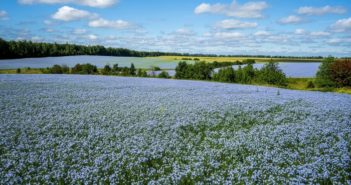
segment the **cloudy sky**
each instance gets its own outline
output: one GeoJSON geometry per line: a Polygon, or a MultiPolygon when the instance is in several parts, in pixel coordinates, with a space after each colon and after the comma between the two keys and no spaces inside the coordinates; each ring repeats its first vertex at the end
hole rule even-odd
{"type": "Polygon", "coordinates": [[[295,55],[303,56],[308,55],[318,55],[351,56],[351,5],[350,0],[293,0],[289,1],[277,0],[255,1],[233,0],[1,0],[0,9],[0,37],[9,40],[31,40],[37,42],[49,42],[85,44],[92,45],[98,44],[106,46],[121,47],[138,50],[222,54],[232,54],[295,55]]]}

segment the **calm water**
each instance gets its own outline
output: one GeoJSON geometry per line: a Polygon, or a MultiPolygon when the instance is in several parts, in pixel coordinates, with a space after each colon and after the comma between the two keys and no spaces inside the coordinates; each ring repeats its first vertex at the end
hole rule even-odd
{"type": "MultiPolygon", "coordinates": [[[[279,62],[279,68],[285,73],[287,77],[315,77],[316,74],[321,63],[317,62],[279,62]]],[[[257,63],[253,65],[255,69],[260,69],[263,67],[265,63],[257,63]]],[[[236,69],[240,66],[234,64],[233,68],[236,69]]],[[[216,69],[215,72],[216,72],[220,69],[216,69]]]]}
{"type": "Polygon", "coordinates": [[[101,56],[65,56],[63,57],[55,57],[35,58],[13,59],[0,60],[0,69],[12,69],[29,67],[34,68],[43,68],[50,67],[56,64],[62,65],[66,65],[72,67],[79,63],[90,63],[97,66],[99,68],[101,68],[108,64],[112,65],[117,63],[119,66],[123,67],[127,66],[128,68],[132,63],[138,68],[149,68],[153,66],[158,66],[163,69],[174,69],[179,61],[164,61],[158,58],[152,58],[130,57],[123,57],[101,56]]]}
{"type": "MultiPolygon", "coordinates": [[[[158,66],[162,69],[175,69],[179,61],[165,61],[159,58],[151,58],[129,57],[123,57],[101,56],[67,56],[63,57],[57,57],[35,58],[13,59],[0,60],[0,69],[12,69],[29,67],[34,68],[43,68],[50,67],[56,64],[62,65],[66,65],[72,67],[78,63],[90,63],[95,65],[99,68],[101,68],[105,65],[108,64],[112,65],[117,63],[121,67],[129,67],[132,63],[138,68],[150,68],[153,66],[158,66]]],[[[288,77],[314,77],[319,67],[320,63],[310,62],[282,62],[278,65],[288,77]]],[[[264,63],[258,63],[253,66],[258,69],[263,67],[264,63]]],[[[166,71],[172,76],[175,76],[175,71],[173,70],[166,71]]],[[[153,74],[157,75],[161,72],[156,72],[153,74]]],[[[239,68],[236,64],[233,68],[239,68]]],[[[191,63],[194,61],[186,61],[191,63]]],[[[215,72],[219,70],[216,68],[215,72]]]]}

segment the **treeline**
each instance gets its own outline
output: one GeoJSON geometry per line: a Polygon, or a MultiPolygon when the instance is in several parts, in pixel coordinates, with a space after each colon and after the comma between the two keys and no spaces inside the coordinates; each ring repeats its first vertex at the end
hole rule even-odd
{"type": "MultiPolygon", "coordinates": [[[[226,55],[204,54],[177,53],[171,52],[154,52],[138,51],[122,48],[115,48],[100,46],[99,45],[93,46],[88,46],[72,44],[44,43],[38,43],[24,40],[22,41],[7,41],[1,38],[0,39],[0,59],[22,58],[35,57],[63,56],[82,55],[90,55],[113,56],[145,57],[162,56],[169,56],[202,57],[246,57],[269,58],[279,58],[302,59],[322,59],[322,56],[299,57],[293,56],[281,56],[259,55],[226,55]]],[[[189,59],[188,57],[183,59],[189,59]]],[[[195,58],[194,60],[200,60],[195,58]]]]}
{"type": "MultiPolygon", "coordinates": [[[[133,63],[132,63],[130,67],[119,67],[118,63],[111,66],[106,64],[103,69],[98,69],[97,66],[88,63],[86,64],[76,64],[74,67],[70,68],[66,65],[55,65],[51,67],[45,68],[40,69],[42,73],[47,74],[69,74],[100,75],[104,75],[125,76],[146,77],[171,78],[169,74],[165,71],[160,72],[158,75],[148,75],[146,70],[142,69],[136,69],[133,63]]],[[[19,67],[16,71],[17,73],[21,73],[21,69],[19,67]]]]}
{"type": "Polygon", "coordinates": [[[332,57],[330,57],[325,59],[322,63],[319,68],[319,70],[317,73],[315,82],[318,87],[325,87],[329,88],[338,87],[343,87],[347,86],[351,87],[351,59],[343,59],[337,60],[332,57]]]}
{"type": "Polygon", "coordinates": [[[287,86],[287,79],[285,75],[279,67],[277,63],[271,62],[267,63],[263,68],[259,69],[254,69],[253,65],[250,63],[244,67],[238,66],[240,67],[236,70],[231,66],[219,69],[218,73],[214,73],[213,71],[215,68],[209,63],[201,62],[193,64],[188,64],[185,62],[180,62],[176,68],[176,72],[175,79],[183,79],[206,80],[210,80],[222,82],[237,83],[250,84],[254,83],[278,85],[279,86],[287,86]]]}
{"type": "Polygon", "coordinates": [[[87,46],[71,44],[45,43],[36,43],[29,41],[6,41],[0,38],[0,58],[3,59],[20,58],[37,57],[60,56],[85,55],[117,56],[142,57],[148,57],[170,55],[178,55],[177,53],[155,52],[150,52],[136,51],[123,48],[112,48],[110,47],[106,48],[103,46],[95,45],[97,46],[87,46]]]}

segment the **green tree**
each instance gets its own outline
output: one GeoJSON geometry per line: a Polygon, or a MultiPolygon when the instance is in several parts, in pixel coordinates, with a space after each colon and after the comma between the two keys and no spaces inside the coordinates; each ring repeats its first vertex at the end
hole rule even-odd
{"type": "Polygon", "coordinates": [[[169,72],[163,71],[157,76],[160,78],[170,78],[169,74],[167,73],[169,72]]]}
{"type": "Polygon", "coordinates": [[[269,84],[275,85],[286,86],[287,84],[287,80],[285,75],[280,68],[279,69],[278,63],[270,62],[266,64],[265,64],[263,68],[259,71],[259,80],[262,82],[269,84]]]}
{"type": "Polygon", "coordinates": [[[131,63],[131,66],[129,71],[129,75],[134,76],[136,75],[136,71],[135,67],[133,63],[131,63]]]}
{"type": "Polygon", "coordinates": [[[187,79],[188,77],[187,72],[188,74],[188,68],[189,68],[187,63],[183,61],[184,62],[179,62],[175,70],[176,71],[175,78],[180,79],[187,79]]]}
{"type": "Polygon", "coordinates": [[[110,65],[105,65],[103,69],[102,68],[102,73],[103,75],[107,75],[111,73],[112,69],[111,69],[110,65]]]}
{"type": "Polygon", "coordinates": [[[226,82],[231,82],[231,83],[235,82],[235,70],[231,67],[225,67],[227,68],[223,68],[218,71],[218,73],[214,74],[214,77],[213,77],[215,81],[226,82]]]}
{"type": "Polygon", "coordinates": [[[324,59],[317,72],[316,76],[316,80],[315,82],[318,87],[335,87],[336,85],[336,84],[333,80],[331,68],[331,66],[335,61],[336,60],[332,57],[327,57],[329,58],[324,59]]]}
{"type": "Polygon", "coordinates": [[[137,72],[137,76],[140,77],[147,77],[148,76],[146,71],[142,69],[138,69],[137,72]]]}
{"type": "Polygon", "coordinates": [[[51,69],[50,67],[49,73],[54,74],[63,74],[63,71],[61,66],[59,65],[54,65],[51,69]]]}

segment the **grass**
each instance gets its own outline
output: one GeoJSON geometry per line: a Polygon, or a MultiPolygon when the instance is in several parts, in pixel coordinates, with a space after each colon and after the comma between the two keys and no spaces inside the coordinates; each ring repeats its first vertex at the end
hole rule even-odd
{"type": "MultiPolygon", "coordinates": [[[[21,70],[20,74],[43,74],[43,73],[40,69],[26,68],[21,68],[21,70]]],[[[16,69],[0,69],[0,74],[17,74],[16,69]]]]}
{"type": "Polygon", "coordinates": [[[255,59],[257,63],[258,62],[268,62],[272,60],[278,62],[292,62],[290,61],[299,62],[321,62],[321,59],[313,59],[293,58],[270,58],[250,57],[205,57],[185,56],[159,56],[161,57],[157,57],[165,61],[171,61],[178,60],[182,60],[182,58],[189,58],[193,59],[197,58],[200,60],[198,61],[213,62],[215,61],[220,62],[231,62],[242,61],[246,59],[255,59]]]}

